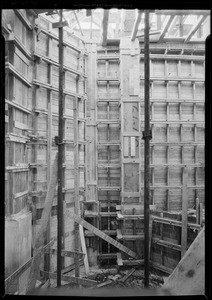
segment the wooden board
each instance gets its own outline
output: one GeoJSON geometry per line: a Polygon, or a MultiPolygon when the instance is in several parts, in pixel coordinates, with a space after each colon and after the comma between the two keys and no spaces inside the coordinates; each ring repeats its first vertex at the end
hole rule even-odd
{"type": "Polygon", "coordinates": [[[164,288],[168,288],[172,295],[205,295],[205,235],[205,229],[203,228],[200,232],[187,251],[177,266],[169,277],[163,286],[164,288]]]}
{"type": "Polygon", "coordinates": [[[107,235],[103,232],[92,225],[81,218],[75,215],[75,214],[68,211],[66,211],[65,214],[69,217],[75,220],[75,222],[77,222],[84,227],[109,243],[110,243],[115,247],[124,252],[130,256],[134,258],[138,258],[140,256],[121,244],[112,238],[107,235]]]}

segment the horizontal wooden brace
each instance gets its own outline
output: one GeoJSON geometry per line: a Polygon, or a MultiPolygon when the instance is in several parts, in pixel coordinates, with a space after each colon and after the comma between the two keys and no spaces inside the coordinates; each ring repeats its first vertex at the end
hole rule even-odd
{"type": "MultiPolygon", "coordinates": [[[[35,79],[31,82],[34,84],[40,87],[41,86],[48,89],[58,92],[58,88],[55,86],[53,86],[50,84],[42,82],[37,79],[35,79]]],[[[76,93],[71,91],[69,91],[65,89],[63,89],[63,93],[64,95],[68,95],[80,98],[85,100],[88,99],[84,96],[86,95],[76,93]]]]}
{"type": "Polygon", "coordinates": [[[111,55],[105,54],[107,55],[97,55],[97,60],[113,61],[116,60],[114,61],[119,61],[120,60],[120,56],[118,55],[111,55]]]}
{"type": "Polygon", "coordinates": [[[122,234],[120,229],[117,229],[117,239],[120,240],[131,240],[129,241],[133,240],[131,241],[136,240],[144,240],[144,234],[134,235],[122,234]]]}
{"type": "MultiPolygon", "coordinates": [[[[168,82],[172,81],[179,82],[185,81],[186,82],[203,82],[204,84],[205,80],[204,78],[184,77],[151,77],[150,80],[150,82],[155,81],[163,81],[168,82]]],[[[143,81],[145,79],[142,75],[139,79],[143,81]]]]}
{"type": "MultiPolygon", "coordinates": [[[[79,47],[76,46],[71,44],[68,42],[64,40],[63,43],[63,45],[68,47],[74,50],[79,53],[83,52],[82,51],[79,47]]],[[[58,36],[57,36],[50,31],[48,31],[43,28],[41,28],[41,32],[54,39],[58,41],[59,40],[58,36]]],[[[84,51],[84,55],[87,56],[88,54],[88,52],[86,51],[84,51]]],[[[37,23],[35,27],[38,27],[37,23]]]]}
{"type": "Polygon", "coordinates": [[[166,10],[163,9],[159,10],[155,10],[155,14],[158,15],[191,15],[189,14],[194,15],[210,15],[210,10],[191,10],[193,9],[189,10],[185,9],[186,10],[176,10],[170,9],[172,10],[166,10]]]}
{"type": "Polygon", "coordinates": [[[33,29],[32,25],[28,19],[24,16],[20,9],[14,9],[14,10],[16,14],[22,22],[27,28],[28,30],[32,30],[33,29]]]}
{"type": "MultiPolygon", "coordinates": [[[[69,276],[65,275],[61,275],[61,280],[64,281],[74,283],[80,285],[92,287],[96,287],[97,285],[97,281],[92,280],[78,277],[69,276]]],[[[56,273],[48,272],[41,270],[40,271],[41,276],[49,276],[50,279],[57,279],[57,275],[56,273]]]]}
{"type": "MultiPolygon", "coordinates": [[[[195,61],[199,61],[203,62],[205,61],[205,57],[204,55],[200,56],[194,55],[185,55],[175,54],[177,55],[169,54],[151,54],[150,52],[150,60],[178,60],[195,61]]],[[[144,54],[140,54],[140,59],[144,59],[144,54]]]]}
{"type": "Polygon", "coordinates": [[[120,99],[110,99],[110,95],[107,99],[101,99],[103,98],[99,99],[98,97],[97,102],[97,106],[98,104],[98,102],[119,102],[120,105],[120,99]]]}
{"type": "MultiPolygon", "coordinates": [[[[34,56],[35,58],[39,58],[48,63],[49,64],[53,65],[57,67],[59,67],[59,63],[58,63],[52,58],[50,58],[46,56],[40,54],[36,52],[34,52],[34,56]]],[[[87,78],[87,74],[84,73],[79,71],[72,68],[71,68],[65,64],[64,65],[63,67],[64,71],[67,71],[74,74],[78,76],[82,76],[86,78],[87,78]]]]}
{"type": "Polygon", "coordinates": [[[53,23],[52,24],[52,28],[59,28],[67,26],[69,26],[68,22],[66,21],[61,21],[53,23]]]}
{"type": "Polygon", "coordinates": [[[119,212],[117,212],[117,219],[124,220],[124,219],[135,220],[142,220],[144,219],[144,215],[137,215],[136,214],[132,215],[134,214],[130,215],[128,214],[126,215],[119,212]]]}
{"type": "MultiPolygon", "coordinates": [[[[158,217],[153,215],[152,217],[154,222],[161,223],[169,225],[177,226],[181,227],[182,226],[182,222],[180,221],[166,218],[158,217]]],[[[196,230],[200,230],[201,226],[198,224],[192,223],[188,223],[188,228],[196,230]]]]}
{"type": "Polygon", "coordinates": [[[130,266],[140,266],[144,264],[144,259],[138,260],[133,260],[135,259],[131,260],[123,260],[122,258],[123,265],[130,266]]]}
{"type": "Polygon", "coordinates": [[[134,131],[132,132],[123,132],[122,134],[123,138],[124,136],[128,136],[133,137],[133,136],[138,137],[140,137],[141,133],[139,132],[134,131]]]}
{"type": "Polygon", "coordinates": [[[20,72],[16,70],[13,65],[8,62],[6,62],[5,65],[5,70],[10,72],[11,73],[17,78],[29,87],[31,87],[32,86],[30,82],[22,75],[24,74],[18,73],[20,72]]]}
{"type": "Polygon", "coordinates": [[[98,168],[120,168],[121,166],[121,164],[98,164],[98,168]]]}
{"type": "Polygon", "coordinates": [[[29,142],[29,138],[25,136],[20,135],[20,136],[12,134],[13,133],[10,133],[5,136],[5,140],[8,142],[14,142],[21,143],[25,144],[29,142]]]}
{"type": "Polygon", "coordinates": [[[23,196],[27,195],[29,192],[28,190],[25,191],[17,193],[16,192],[13,196],[14,199],[16,199],[23,196]]]}
{"type": "Polygon", "coordinates": [[[179,251],[181,251],[181,245],[179,245],[163,240],[159,238],[153,237],[152,238],[152,243],[154,243],[162,246],[165,247],[179,251]]]}
{"type": "MultiPolygon", "coordinates": [[[[61,252],[61,256],[68,257],[75,257],[76,255],[80,257],[83,257],[85,254],[81,252],[77,252],[79,253],[72,251],[70,251],[62,249],[61,252]]],[[[54,255],[58,254],[57,253],[57,249],[55,248],[50,248],[46,250],[45,249],[45,253],[50,253],[54,255]]]]}
{"type": "Polygon", "coordinates": [[[100,142],[96,145],[101,146],[120,146],[120,143],[122,142],[118,141],[116,142],[100,142]]]}
{"type": "Polygon", "coordinates": [[[102,260],[107,259],[116,259],[117,255],[116,253],[102,253],[98,255],[98,259],[102,260]]]}
{"type": "Polygon", "coordinates": [[[119,190],[122,188],[119,186],[98,186],[98,190],[119,190]]]}
{"type": "Polygon", "coordinates": [[[141,160],[136,158],[137,159],[129,158],[124,158],[123,160],[122,158],[122,163],[125,164],[136,164],[134,163],[139,164],[140,164],[141,160]]]}
{"type": "Polygon", "coordinates": [[[150,266],[154,268],[164,272],[168,274],[171,274],[173,271],[173,269],[167,267],[159,264],[153,261],[150,261],[150,266]]]}
{"type": "Polygon", "coordinates": [[[141,193],[140,195],[140,192],[121,192],[121,197],[140,197],[141,193]]]}
{"type": "Polygon", "coordinates": [[[30,109],[23,106],[20,104],[19,104],[13,100],[9,100],[5,99],[5,103],[10,107],[13,107],[24,112],[28,114],[32,114],[33,113],[29,110],[30,109]]]}

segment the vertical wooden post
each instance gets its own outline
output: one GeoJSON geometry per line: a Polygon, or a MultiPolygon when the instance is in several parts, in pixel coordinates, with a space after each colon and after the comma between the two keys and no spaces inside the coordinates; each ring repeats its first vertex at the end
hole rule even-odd
{"type": "Polygon", "coordinates": [[[149,12],[148,10],[145,11],[145,15],[144,48],[145,72],[145,129],[144,133],[143,138],[145,142],[145,154],[144,152],[145,159],[144,163],[145,163],[144,169],[145,173],[144,184],[144,226],[145,232],[144,249],[144,253],[145,283],[145,287],[149,287],[149,209],[150,187],[150,165],[149,156],[151,134],[150,133],[150,114],[149,93],[150,81],[149,58],[149,12]]]}
{"type": "Polygon", "coordinates": [[[203,206],[201,202],[199,204],[199,222],[200,226],[202,226],[203,216],[203,206]]]}
{"type": "Polygon", "coordinates": [[[199,198],[196,198],[196,223],[199,224],[201,223],[199,223],[200,219],[199,216],[200,218],[199,209],[199,198]]]}
{"type": "Polygon", "coordinates": [[[183,178],[182,197],[182,220],[181,239],[181,258],[183,257],[187,249],[187,218],[188,200],[188,190],[187,186],[188,178],[188,171],[187,167],[184,167],[183,172],[183,178]]]}
{"type": "MultiPolygon", "coordinates": [[[[79,173],[78,164],[79,156],[78,131],[78,99],[76,96],[74,103],[74,211],[77,216],[79,215],[79,173]]],[[[78,252],[79,250],[79,225],[76,221],[74,224],[75,236],[75,251],[78,252]]],[[[75,276],[79,278],[79,256],[77,255],[76,254],[74,259],[75,265],[75,276]]]]}
{"type": "MultiPolygon", "coordinates": [[[[52,144],[52,90],[48,90],[48,123],[47,128],[48,132],[47,149],[47,182],[49,185],[50,180],[51,170],[51,164],[52,144]]],[[[50,253],[46,253],[44,257],[44,271],[50,272],[50,257],[51,259],[50,253]]],[[[51,234],[51,214],[50,212],[49,218],[46,236],[45,244],[47,244],[50,242],[51,234]]],[[[51,57],[51,50],[52,40],[50,36],[48,39],[48,55],[50,59],[51,57]]],[[[52,66],[53,65],[49,64],[49,84],[52,84],[52,66]]],[[[49,29],[50,31],[52,26],[49,22],[49,29]]],[[[46,279],[49,279],[48,275],[46,275],[46,279]]]]}
{"type": "MultiPolygon", "coordinates": [[[[58,195],[57,210],[58,208],[57,215],[58,224],[57,233],[57,269],[57,286],[61,286],[61,272],[62,264],[61,266],[62,261],[61,256],[62,243],[63,223],[63,194],[62,190],[63,178],[63,133],[64,129],[63,124],[63,29],[62,25],[59,25],[59,113],[58,144],[58,195]]],[[[60,22],[62,22],[62,8],[60,11],[60,22]]]]}
{"type": "Polygon", "coordinates": [[[82,225],[79,225],[79,229],[81,244],[82,252],[85,253],[84,259],[84,263],[86,275],[90,274],[89,273],[89,266],[87,253],[85,241],[83,227],[82,225]]]}

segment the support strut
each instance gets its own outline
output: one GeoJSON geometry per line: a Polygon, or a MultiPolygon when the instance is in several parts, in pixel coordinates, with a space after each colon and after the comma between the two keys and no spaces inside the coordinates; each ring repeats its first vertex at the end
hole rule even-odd
{"type": "Polygon", "coordinates": [[[145,19],[144,42],[144,53],[145,75],[144,81],[145,83],[145,129],[143,134],[144,144],[144,172],[145,176],[144,183],[144,228],[145,232],[144,247],[144,263],[145,287],[149,287],[149,218],[150,188],[150,143],[151,136],[150,125],[150,113],[149,90],[150,81],[149,58],[149,12],[147,9],[145,12],[145,19]]]}
{"type": "Polygon", "coordinates": [[[62,9],[60,9],[60,21],[58,25],[59,35],[59,111],[58,146],[58,186],[57,209],[58,207],[57,216],[58,223],[57,230],[57,286],[61,286],[61,279],[62,259],[61,252],[62,248],[63,236],[63,195],[62,191],[63,179],[63,136],[63,99],[63,36],[62,13],[62,9]]]}

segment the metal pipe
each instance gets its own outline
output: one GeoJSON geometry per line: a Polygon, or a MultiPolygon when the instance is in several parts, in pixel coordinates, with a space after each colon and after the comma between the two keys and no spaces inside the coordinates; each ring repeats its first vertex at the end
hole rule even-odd
{"type": "Polygon", "coordinates": [[[144,263],[145,287],[149,287],[149,216],[150,180],[150,141],[151,137],[150,126],[150,112],[149,89],[150,81],[149,58],[149,10],[145,10],[145,18],[144,41],[144,53],[145,75],[144,81],[145,83],[145,126],[144,137],[143,135],[145,149],[144,150],[144,172],[145,176],[144,181],[144,228],[145,232],[144,247],[144,263]]]}
{"type": "MultiPolygon", "coordinates": [[[[64,123],[63,116],[63,61],[63,28],[60,24],[59,29],[59,111],[58,146],[58,185],[57,206],[57,210],[58,208],[57,215],[58,224],[57,231],[57,282],[57,286],[61,286],[61,275],[62,261],[61,252],[62,246],[63,224],[63,195],[62,191],[63,179],[63,121],[64,123]]],[[[60,9],[60,21],[58,22],[62,23],[62,9],[60,9]]]]}

